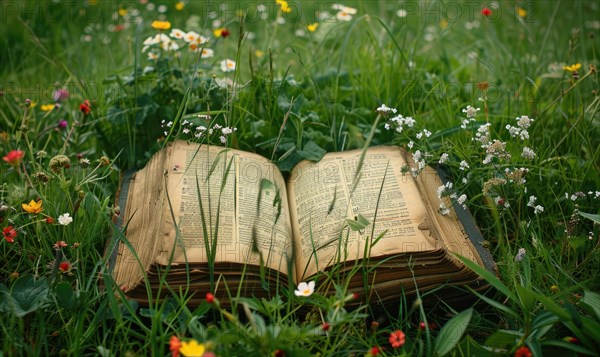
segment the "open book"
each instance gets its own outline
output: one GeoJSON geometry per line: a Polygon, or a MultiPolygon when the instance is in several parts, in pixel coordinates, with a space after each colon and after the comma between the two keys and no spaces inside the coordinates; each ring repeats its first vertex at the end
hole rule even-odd
{"type": "Polygon", "coordinates": [[[163,298],[168,295],[160,277],[175,294],[198,292],[197,302],[209,291],[222,298],[241,296],[266,297],[285,286],[292,290],[298,282],[316,280],[318,289],[325,293],[336,279],[347,279],[349,290],[374,303],[397,301],[399,297],[436,288],[467,285],[477,288],[484,285],[477,275],[463,265],[453,253],[459,254],[493,271],[494,264],[488,251],[481,246],[482,238],[469,213],[459,206],[446,215],[438,214],[439,200],[436,189],[443,184],[435,169],[428,167],[416,178],[404,173],[411,162],[408,155],[399,147],[372,147],[362,156],[362,150],[326,154],[319,162],[302,161],[292,170],[287,182],[274,164],[262,156],[233,149],[175,141],[153,156],[144,169],[124,177],[119,197],[120,219],[128,244],[120,243],[113,252],[113,276],[126,295],[147,304],[149,290],[163,298]]]}

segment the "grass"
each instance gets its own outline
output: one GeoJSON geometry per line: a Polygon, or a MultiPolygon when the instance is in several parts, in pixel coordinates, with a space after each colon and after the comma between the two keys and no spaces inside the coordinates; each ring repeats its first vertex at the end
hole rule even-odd
{"type": "Polygon", "coordinates": [[[265,0],[261,19],[255,2],[206,3],[187,0],[180,12],[172,2],[124,2],[4,1],[0,6],[1,59],[0,154],[21,150],[0,163],[1,242],[0,293],[1,355],[161,355],[169,353],[169,341],[173,335],[187,343],[193,339],[217,355],[376,355],[375,346],[383,347],[379,355],[508,355],[529,352],[597,355],[600,326],[598,286],[600,226],[600,104],[598,76],[599,7],[596,2],[499,1],[495,5],[463,2],[400,2],[368,1],[343,3],[356,9],[350,21],[339,20],[340,11],[323,2],[289,2],[292,12],[282,12],[282,6],[265,0]],[[118,213],[114,200],[120,171],[142,167],[156,150],[175,137],[196,139],[183,131],[192,113],[212,114],[211,123],[238,129],[227,137],[227,146],[255,152],[274,160],[285,173],[304,156],[361,147],[370,139],[372,145],[393,143],[421,153],[427,164],[436,164],[445,152],[455,183],[447,198],[454,201],[463,194],[499,267],[499,278],[488,276],[498,295],[479,296],[483,303],[458,311],[446,306],[435,309],[401,300],[395,308],[376,316],[366,309],[349,310],[342,308],[350,297],[340,281],[335,297],[316,294],[301,300],[290,294],[295,287],[285,287],[271,300],[241,298],[233,310],[206,303],[192,310],[181,296],[144,308],[123,298],[106,268],[105,251],[109,236],[119,236],[110,220],[118,213]],[[214,49],[214,57],[202,59],[183,48],[178,53],[152,49],[161,59],[149,61],[142,42],[157,33],[150,24],[159,17],[170,21],[173,27],[211,37],[205,48],[214,49]],[[416,118],[414,128],[404,124],[401,133],[385,129],[384,124],[397,125],[386,118],[375,125],[376,109],[385,103],[404,116],[416,118]],[[509,133],[523,115],[533,119],[524,140],[509,133]],[[41,106],[54,103],[53,90],[62,88],[69,92],[57,108],[44,112],[41,106]],[[387,339],[396,329],[406,333],[406,343],[396,350],[387,339]],[[42,200],[42,213],[27,213],[20,204],[42,200]],[[237,62],[234,72],[222,72],[219,64],[225,57],[237,62]],[[462,129],[468,104],[481,110],[462,129]],[[503,144],[488,164],[484,163],[494,139],[503,144]],[[489,122],[489,143],[473,139],[489,122]],[[218,27],[228,28],[230,36],[216,38],[212,30],[218,27]],[[524,183],[514,173],[510,182],[505,173],[525,168],[524,183]],[[536,152],[532,160],[522,156],[524,146],[536,152]],[[582,63],[576,75],[562,66],[582,63]],[[86,115],[79,106],[88,99],[92,111],[86,115]],[[67,212],[74,221],[68,225],[58,223],[67,212]],[[488,18],[480,13],[485,5],[493,12],[488,18]],[[306,26],[318,23],[313,33],[306,26]],[[61,240],[68,246],[53,248],[61,240]]]}

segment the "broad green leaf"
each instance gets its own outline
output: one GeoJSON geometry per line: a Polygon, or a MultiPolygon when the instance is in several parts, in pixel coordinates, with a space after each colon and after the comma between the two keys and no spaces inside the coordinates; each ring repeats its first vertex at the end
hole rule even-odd
{"type": "Polygon", "coordinates": [[[497,348],[505,348],[514,346],[517,341],[524,335],[520,331],[506,330],[498,330],[485,340],[485,345],[497,348]]]}
{"type": "Polygon", "coordinates": [[[355,220],[350,219],[346,219],[346,221],[351,229],[354,231],[358,231],[362,230],[370,224],[370,223],[362,214],[358,214],[358,215],[355,220]]]}
{"type": "Polygon", "coordinates": [[[533,292],[532,293],[545,307],[559,318],[564,321],[571,321],[571,317],[567,311],[561,307],[551,299],[543,295],[533,292]]]}
{"type": "Polygon", "coordinates": [[[500,292],[514,301],[514,296],[506,285],[499,280],[493,273],[487,270],[476,263],[464,257],[457,255],[458,258],[469,268],[481,276],[490,284],[500,292]]]}
{"type": "Polygon", "coordinates": [[[600,223],[600,214],[592,214],[581,212],[579,212],[579,216],[580,215],[585,218],[589,219],[597,223],[600,223]]]}
{"type": "Polygon", "coordinates": [[[55,295],[57,299],[59,305],[68,309],[73,309],[75,306],[75,295],[69,283],[65,282],[59,282],[54,288],[55,295]]]}
{"type": "Polygon", "coordinates": [[[481,345],[474,340],[471,336],[467,336],[459,343],[458,347],[462,353],[457,354],[460,356],[472,356],[483,357],[506,356],[507,350],[503,349],[495,348],[490,347],[481,345]]]}
{"type": "Polygon", "coordinates": [[[529,313],[529,311],[532,311],[537,301],[535,297],[530,290],[527,289],[519,285],[516,285],[516,291],[522,306],[523,310],[525,313],[529,313]]]}
{"type": "Polygon", "coordinates": [[[26,275],[17,279],[11,289],[11,294],[14,305],[14,312],[17,317],[22,317],[45,306],[48,301],[48,292],[49,288],[47,278],[42,278],[37,280],[36,281],[32,275],[26,275]]]}
{"type": "Polygon", "coordinates": [[[304,159],[315,162],[318,161],[325,155],[326,151],[318,145],[312,141],[310,141],[303,146],[302,150],[297,150],[296,153],[304,159]]]}
{"type": "Polygon", "coordinates": [[[442,356],[448,353],[460,342],[461,338],[469,324],[474,310],[471,308],[463,311],[447,322],[441,330],[435,341],[435,351],[436,355],[442,356]]]}
{"type": "Polygon", "coordinates": [[[595,315],[596,319],[600,321],[600,294],[589,291],[584,291],[584,295],[580,302],[580,306],[584,308],[589,312],[595,315]]]}

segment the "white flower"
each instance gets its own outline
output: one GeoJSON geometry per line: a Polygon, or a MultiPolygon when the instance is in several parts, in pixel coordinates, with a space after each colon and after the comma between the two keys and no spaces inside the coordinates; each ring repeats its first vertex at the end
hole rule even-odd
{"type": "Polygon", "coordinates": [[[460,163],[460,165],[459,169],[464,171],[465,170],[469,168],[470,167],[468,163],[464,160],[463,159],[460,163]]]}
{"type": "Polygon", "coordinates": [[[220,64],[221,70],[224,72],[230,72],[235,71],[236,67],[236,62],[232,60],[228,59],[226,59],[220,62],[220,64]]]}
{"type": "Polygon", "coordinates": [[[397,109],[388,107],[384,104],[383,104],[375,110],[378,112],[384,114],[386,114],[390,112],[395,114],[397,111],[397,109]]]}
{"type": "Polygon", "coordinates": [[[481,109],[479,108],[475,108],[469,105],[464,109],[461,111],[464,113],[466,113],[467,118],[474,118],[479,110],[481,109]]]}
{"type": "Polygon", "coordinates": [[[531,160],[535,158],[536,155],[534,151],[531,149],[527,147],[523,147],[523,150],[521,155],[523,158],[531,160]]]}
{"type": "Polygon", "coordinates": [[[407,10],[405,9],[399,9],[396,13],[397,16],[401,18],[403,18],[407,16],[408,14],[407,10]]]}
{"type": "Polygon", "coordinates": [[[439,160],[439,164],[443,164],[448,160],[449,156],[447,153],[443,153],[440,158],[439,160]]]}
{"type": "Polygon", "coordinates": [[[540,205],[536,205],[534,208],[534,214],[536,214],[536,215],[541,213],[544,212],[544,207],[540,205]]]}
{"type": "Polygon", "coordinates": [[[73,220],[73,219],[68,212],[64,214],[59,216],[58,219],[59,224],[65,226],[71,223],[73,220]]]}
{"type": "Polygon", "coordinates": [[[201,36],[197,32],[191,31],[185,35],[184,40],[189,43],[195,43],[199,40],[201,36]]]}
{"type": "Polygon", "coordinates": [[[526,254],[526,249],[524,248],[519,248],[517,255],[515,257],[515,261],[519,262],[522,261],[526,254]]]}
{"type": "Polygon", "coordinates": [[[315,283],[316,282],[312,281],[308,283],[304,282],[299,283],[298,288],[298,289],[294,291],[295,295],[298,296],[303,296],[307,297],[313,294],[314,293],[315,283]]]}
{"type": "Polygon", "coordinates": [[[185,32],[179,29],[175,29],[175,28],[171,30],[170,35],[172,37],[178,39],[183,39],[186,34],[185,32]]]}

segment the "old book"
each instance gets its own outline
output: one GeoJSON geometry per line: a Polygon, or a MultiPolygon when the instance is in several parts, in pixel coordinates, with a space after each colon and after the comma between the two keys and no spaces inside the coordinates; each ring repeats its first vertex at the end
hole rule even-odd
{"type": "Polygon", "coordinates": [[[359,150],[326,154],[319,162],[301,161],[291,172],[287,181],[270,160],[256,154],[214,146],[175,141],[153,156],[145,168],[123,178],[119,201],[121,212],[119,219],[128,244],[120,242],[112,253],[113,277],[128,297],[147,304],[150,291],[153,299],[167,297],[171,294],[199,294],[190,301],[199,303],[206,292],[212,292],[226,301],[231,297],[242,296],[267,297],[285,286],[294,290],[294,283],[315,280],[322,292],[333,289],[332,282],[348,282],[348,289],[372,303],[396,302],[403,294],[412,295],[418,288],[421,293],[437,288],[467,285],[477,289],[485,286],[477,275],[464,266],[454,253],[461,255],[492,271],[495,266],[489,253],[481,244],[483,240],[468,211],[455,206],[447,216],[438,213],[439,201],[437,190],[443,178],[429,166],[416,178],[404,173],[411,164],[409,156],[399,147],[373,147],[365,151],[359,150]]]}

